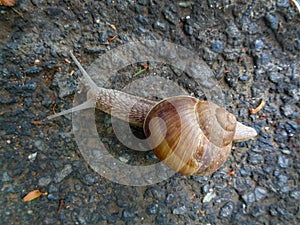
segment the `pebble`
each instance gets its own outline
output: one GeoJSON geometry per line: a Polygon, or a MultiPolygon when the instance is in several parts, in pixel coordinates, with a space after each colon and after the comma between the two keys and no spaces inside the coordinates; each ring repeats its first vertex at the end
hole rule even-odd
{"type": "Polygon", "coordinates": [[[193,35],[193,29],[192,25],[188,22],[185,22],[183,28],[183,30],[185,34],[190,36],[193,35]]]}
{"type": "Polygon", "coordinates": [[[117,199],[117,205],[122,208],[125,208],[129,206],[128,202],[124,199],[117,199]]]}
{"type": "Polygon", "coordinates": [[[255,63],[258,68],[266,67],[268,63],[269,64],[272,60],[272,54],[268,52],[264,52],[260,54],[255,57],[255,63]]]}
{"type": "Polygon", "coordinates": [[[232,202],[228,202],[221,208],[220,212],[220,216],[223,217],[227,217],[231,216],[232,213],[234,209],[234,203],[232,202]]]}
{"type": "Polygon", "coordinates": [[[248,158],[248,162],[253,165],[261,164],[262,163],[264,159],[262,155],[249,153],[250,154],[248,158]]]}
{"type": "Polygon", "coordinates": [[[122,216],[124,220],[128,220],[134,218],[135,217],[135,213],[133,212],[131,211],[133,210],[128,209],[124,209],[122,215],[122,216]]]}
{"type": "Polygon", "coordinates": [[[182,2],[178,2],[178,5],[181,7],[186,8],[190,7],[195,3],[192,1],[180,1],[182,2]]]}
{"type": "Polygon", "coordinates": [[[258,201],[264,199],[267,195],[267,190],[263,187],[257,186],[259,187],[256,187],[254,192],[255,194],[256,201],[258,201]]]}
{"type": "Polygon", "coordinates": [[[43,151],[44,151],[45,147],[44,148],[44,144],[42,140],[36,140],[34,143],[34,145],[38,150],[43,151]]]}
{"type": "Polygon", "coordinates": [[[255,202],[255,194],[252,192],[248,192],[244,194],[243,193],[242,198],[247,205],[249,206],[253,203],[255,202]]]}
{"type": "Polygon", "coordinates": [[[241,20],[242,26],[242,30],[248,33],[249,34],[253,35],[254,34],[260,33],[260,28],[258,24],[257,23],[253,23],[251,19],[250,19],[245,15],[244,15],[241,20]]]}
{"type": "Polygon", "coordinates": [[[283,174],[279,174],[278,177],[278,181],[280,186],[284,186],[288,181],[288,179],[289,179],[287,175],[283,174]]]}
{"type": "Polygon", "coordinates": [[[290,195],[292,195],[290,196],[298,200],[300,199],[300,190],[296,190],[292,192],[291,193],[290,195]]]}
{"type": "Polygon", "coordinates": [[[6,126],[6,133],[7,135],[14,134],[18,133],[18,127],[15,125],[10,125],[6,126]]]}
{"type": "Polygon", "coordinates": [[[234,187],[240,194],[243,193],[251,188],[252,188],[253,184],[252,183],[252,179],[248,178],[250,177],[247,177],[243,178],[239,178],[235,179],[234,186],[234,187]]]}
{"type": "Polygon", "coordinates": [[[37,82],[31,80],[31,81],[26,82],[22,87],[23,90],[27,90],[32,91],[36,90],[37,86],[37,82]]]}
{"type": "Polygon", "coordinates": [[[172,203],[175,199],[175,195],[171,193],[169,193],[166,198],[165,202],[168,204],[172,203]]]}
{"type": "Polygon", "coordinates": [[[251,209],[250,214],[254,217],[258,217],[264,214],[265,212],[263,208],[261,207],[263,206],[257,205],[256,205],[251,209]]]}
{"type": "Polygon", "coordinates": [[[73,172],[72,166],[70,164],[66,164],[62,170],[55,173],[54,179],[54,183],[58,183],[60,182],[70,174],[73,172]]]}
{"type": "Polygon", "coordinates": [[[212,190],[210,190],[204,197],[202,201],[204,203],[210,202],[210,201],[216,197],[216,193],[212,190]]]}
{"type": "Polygon", "coordinates": [[[138,0],[137,3],[141,5],[145,6],[149,4],[149,0],[138,0]]]}
{"type": "Polygon", "coordinates": [[[278,213],[275,207],[270,207],[269,211],[270,215],[274,216],[278,216],[278,213]]]}
{"type": "MultiPolygon", "coordinates": [[[[77,192],[78,191],[82,190],[82,186],[79,184],[74,184],[74,188],[77,192]]],[[[97,191],[97,193],[98,193],[98,192],[97,191]]]]}
{"type": "Polygon", "coordinates": [[[277,84],[280,82],[281,82],[282,78],[282,75],[281,75],[277,73],[274,72],[269,75],[269,80],[274,83],[277,84]]]}
{"type": "Polygon", "coordinates": [[[38,185],[41,187],[49,185],[51,183],[52,179],[50,176],[44,176],[46,177],[41,177],[38,181],[38,185]]]}
{"type": "Polygon", "coordinates": [[[51,201],[55,201],[59,200],[59,196],[51,193],[47,195],[47,199],[51,201]]]}
{"type": "Polygon", "coordinates": [[[184,206],[179,206],[174,208],[172,211],[173,214],[178,215],[182,215],[186,213],[187,211],[186,207],[183,205],[184,206]]]}
{"type": "Polygon", "coordinates": [[[26,69],[24,70],[26,71],[24,71],[26,75],[31,75],[40,73],[42,70],[40,67],[31,67],[26,69]]]}
{"type": "Polygon", "coordinates": [[[239,172],[240,172],[241,176],[244,177],[249,176],[249,174],[248,170],[243,169],[241,168],[239,172]]]}
{"type": "Polygon", "coordinates": [[[42,44],[44,43],[40,43],[36,44],[36,45],[33,50],[36,54],[43,55],[45,55],[47,51],[44,45],[42,44]]]}
{"type": "Polygon", "coordinates": [[[288,168],[290,163],[289,158],[288,160],[287,156],[283,155],[279,155],[278,158],[278,163],[281,168],[288,168]]]}
{"type": "Polygon", "coordinates": [[[294,115],[295,111],[291,105],[289,104],[285,104],[285,105],[281,107],[281,109],[283,113],[286,117],[292,117],[294,115]]]}
{"type": "Polygon", "coordinates": [[[156,29],[163,31],[166,31],[167,30],[167,26],[166,23],[160,21],[156,21],[153,26],[155,30],[156,29]]]}
{"type": "Polygon", "coordinates": [[[211,191],[209,190],[211,189],[209,184],[205,184],[202,188],[202,192],[206,194],[211,191]]]}
{"type": "Polygon", "coordinates": [[[225,59],[231,61],[236,60],[241,56],[240,53],[242,51],[238,48],[225,48],[223,52],[225,59]]]}
{"type": "Polygon", "coordinates": [[[166,10],[163,11],[163,14],[166,20],[172,24],[174,24],[174,26],[177,22],[175,15],[171,11],[166,9],[166,10]]]}
{"type": "Polygon", "coordinates": [[[42,101],[42,105],[46,107],[48,107],[52,105],[52,99],[49,97],[44,97],[42,101]]]}
{"type": "Polygon", "coordinates": [[[99,34],[98,39],[100,43],[104,43],[107,42],[108,38],[108,36],[106,32],[99,32],[99,34]]]}
{"type": "Polygon", "coordinates": [[[221,41],[216,41],[212,43],[210,47],[211,50],[217,53],[221,53],[223,50],[223,42],[221,41]]]}
{"type": "Polygon", "coordinates": [[[284,154],[289,155],[291,154],[291,151],[286,149],[284,149],[280,151],[284,154]]]}
{"type": "Polygon", "coordinates": [[[161,199],[162,197],[162,193],[159,189],[155,188],[147,188],[144,195],[145,195],[146,198],[157,199],[161,199]]]}
{"type": "Polygon", "coordinates": [[[34,162],[34,160],[35,160],[37,156],[37,152],[35,152],[33,153],[29,155],[28,154],[28,158],[30,162],[34,162]]]}
{"type": "Polygon", "coordinates": [[[277,18],[278,17],[276,17],[273,15],[269,13],[265,16],[265,20],[266,19],[268,25],[272,28],[272,29],[277,31],[279,27],[279,22],[277,18]]]}
{"type": "Polygon", "coordinates": [[[116,35],[116,31],[114,29],[110,28],[107,30],[107,33],[108,37],[114,37],[116,35]]]}
{"type": "Polygon", "coordinates": [[[218,53],[215,52],[208,48],[204,48],[204,51],[203,58],[208,61],[213,61],[217,59],[218,57],[218,53]]]}
{"type": "Polygon", "coordinates": [[[55,58],[57,57],[57,52],[54,46],[51,46],[50,51],[50,55],[55,58]]]}
{"type": "Polygon", "coordinates": [[[158,205],[156,204],[152,204],[148,206],[146,210],[146,211],[149,215],[153,215],[158,213],[158,205]]]}
{"type": "Polygon", "coordinates": [[[295,99],[296,101],[299,100],[298,92],[298,88],[297,87],[289,86],[285,89],[285,90],[287,94],[295,99]]]}
{"type": "Polygon", "coordinates": [[[28,136],[32,135],[32,124],[31,124],[28,122],[22,122],[19,127],[20,129],[20,133],[21,131],[22,135],[28,135],[28,136]]]}
{"type": "Polygon", "coordinates": [[[156,224],[167,224],[168,220],[168,217],[165,215],[161,215],[163,216],[157,216],[155,219],[156,224]]]}
{"type": "Polygon", "coordinates": [[[24,100],[24,105],[26,108],[30,108],[32,104],[32,100],[27,98],[27,99],[24,100]]]}
{"type": "Polygon", "coordinates": [[[277,5],[278,7],[282,7],[286,8],[290,6],[290,1],[288,0],[277,0],[277,5]]]}
{"type": "Polygon", "coordinates": [[[130,156],[130,155],[125,153],[124,155],[123,153],[123,155],[119,157],[119,159],[121,162],[128,163],[131,157],[130,156]]]}
{"type": "Polygon", "coordinates": [[[71,94],[74,94],[77,88],[78,88],[77,83],[77,81],[72,77],[65,76],[67,72],[65,67],[62,67],[62,70],[58,72],[55,73],[54,78],[52,81],[51,86],[54,87],[58,87],[59,94],[59,98],[63,99],[67,96],[71,94]]]}
{"type": "Polygon", "coordinates": [[[137,30],[137,33],[141,35],[142,33],[146,33],[148,31],[144,28],[139,26],[137,30]]]}
{"type": "Polygon", "coordinates": [[[136,18],[139,23],[143,25],[148,25],[149,23],[149,19],[141,15],[138,15],[137,18],[136,18]]]}
{"type": "Polygon", "coordinates": [[[289,185],[285,185],[287,186],[283,186],[280,190],[280,193],[285,193],[289,192],[291,188],[290,187],[289,185]]]}
{"type": "Polygon", "coordinates": [[[51,193],[56,192],[58,192],[59,188],[58,190],[58,187],[52,184],[49,186],[49,190],[47,190],[51,193]]]}
{"type": "Polygon", "coordinates": [[[264,46],[264,42],[262,40],[258,39],[259,40],[255,40],[254,45],[255,51],[257,51],[257,52],[262,50],[264,46]]]}
{"type": "Polygon", "coordinates": [[[94,174],[85,174],[83,177],[83,179],[81,179],[82,182],[87,185],[92,185],[98,182],[99,180],[98,176],[94,174]]]}
{"type": "Polygon", "coordinates": [[[7,171],[5,171],[2,173],[2,177],[1,181],[3,182],[7,182],[11,180],[11,179],[7,171]]]}
{"type": "Polygon", "coordinates": [[[237,27],[233,24],[232,24],[228,26],[226,30],[226,32],[229,38],[231,38],[235,40],[239,40],[241,38],[241,34],[237,27]]]}
{"type": "Polygon", "coordinates": [[[240,75],[239,80],[245,82],[249,80],[250,78],[250,76],[249,76],[245,74],[241,76],[240,75]]]}

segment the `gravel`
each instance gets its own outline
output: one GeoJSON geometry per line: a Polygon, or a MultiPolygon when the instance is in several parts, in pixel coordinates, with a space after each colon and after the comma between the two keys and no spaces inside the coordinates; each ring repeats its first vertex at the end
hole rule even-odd
{"type": "MultiPolygon", "coordinates": [[[[156,1],[148,0],[126,1],[56,1],[18,1],[15,7],[0,6],[0,25],[2,29],[0,36],[0,168],[1,224],[247,224],[300,224],[299,201],[300,197],[299,182],[300,163],[299,158],[299,84],[300,60],[299,12],[288,0],[268,1],[156,1]],[[260,135],[253,140],[233,144],[233,151],[224,165],[210,177],[175,175],[159,183],[140,187],[117,184],[99,174],[90,167],[79,150],[72,128],[71,116],[60,117],[50,121],[44,118],[50,115],[72,107],[74,94],[80,92],[85,95],[76,67],[69,59],[68,52],[72,49],[86,70],[94,70],[100,57],[127,42],[150,39],[168,41],[186,48],[195,54],[194,59],[200,59],[201,64],[179,65],[175,67],[158,62],[131,63],[118,71],[112,71],[103,86],[121,89],[140,79],[149,79],[148,86],[134,85],[134,93],[159,99],[154,92],[155,87],[163,88],[162,83],[156,84],[154,80],[168,80],[179,85],[186,93],[202,98],[213,85],[216,77],[221,94],[223,106],[236,115],[238,120],[255,128],[260,135]],[[40,197],[29,202],[23,202],[22,198],[31,191],[38,189],[43,193],[40,197]],[[263,99],[267,104],[254,115],[249,115],[249,109],[257,107],[263,99]],[[151,67],[136,77],[131,77],[146,63],[151,67]]],[[[153,154],[133,151],[124,146],[114,134],[110,117],[98,111],[96,117],[98,133],[111,154],[120,162],[134,165],[153,164],[159,162],[153,154]]],[[[176,92],[175,88],[168,86],[164,90],[176,92]]],[[[136,129],[137,136],[142,136],[141,130],[136,129]]],[[[101,76],[101,68],[95,71],[101,76]]]]}

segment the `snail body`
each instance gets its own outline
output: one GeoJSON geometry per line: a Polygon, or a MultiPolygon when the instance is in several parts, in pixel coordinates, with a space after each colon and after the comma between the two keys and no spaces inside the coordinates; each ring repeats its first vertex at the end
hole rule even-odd
{"type": "Polygon", "coordinates": [[[115,90],[98,87],[92,80],[78,61],[74,55],[70,53],[72,58],[91,87],[87,95],[87,100],[83,104],[48,117],[50,119],[76,111],[88,108],[94,107],[111,115],[128,122],[133,125],[143,127],[145,135],[149,138],[149,143],[157,157],[172,169],[180,173],[188,175],[195,174],[204,175],[208,175],[214,172],[225,162],[229,155],[232,147],[232,142],[250,139],[257,135],[256,131],[252,128],[244,125],[236,120],[235,116],[224,109],[209,101],[202,101],[190,96],[176,96],[165,99],[159,102],[149,100],[115,90]],[[152,118],[160,118],[157,120],[152,118]],[[161,140],[159,144],[157,140],[161,140]]]}

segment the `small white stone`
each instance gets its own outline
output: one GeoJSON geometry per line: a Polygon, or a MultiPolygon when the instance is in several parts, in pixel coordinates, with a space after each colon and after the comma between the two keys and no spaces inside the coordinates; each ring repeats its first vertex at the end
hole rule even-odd
{"type": "Polygon", "coordinates": [[[216,193],[212,190],[214,189],[210,189],[209,191],[205,196],[202,201],[204,203],[210,202],[212,199],[216,197],[216,193]]]}
{"type": "Polygon", "coordinates": [[[31,161],[29,162],[33,162],[36,158],[37,154],[37,152],[33,153],[28,156],[28,159],[31,161]]]}

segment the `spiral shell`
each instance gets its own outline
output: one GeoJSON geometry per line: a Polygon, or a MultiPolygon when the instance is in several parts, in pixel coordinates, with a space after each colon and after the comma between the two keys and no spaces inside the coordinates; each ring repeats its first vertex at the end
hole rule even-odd
{"type": "Polygon", "coordinates": [[[180,173],[188,175],[193,174],[208,175],[216,171],[225,161],[229,155],[231,150],[232,140],[234,136],[237,122],[235,116],[211,102],[201,101],[195,98],[188,96],[176,96],[164,100],[155,105],[147,115],[144,125],[144,131],[150,142],[157,157],[172,169],[180,173]],[[160,139],[165,134],[162,142],[156,146],[156,140],[160,139]],[[164,123],[159,120],[151,120],[156,117],[162,119],[164,123]]]}

